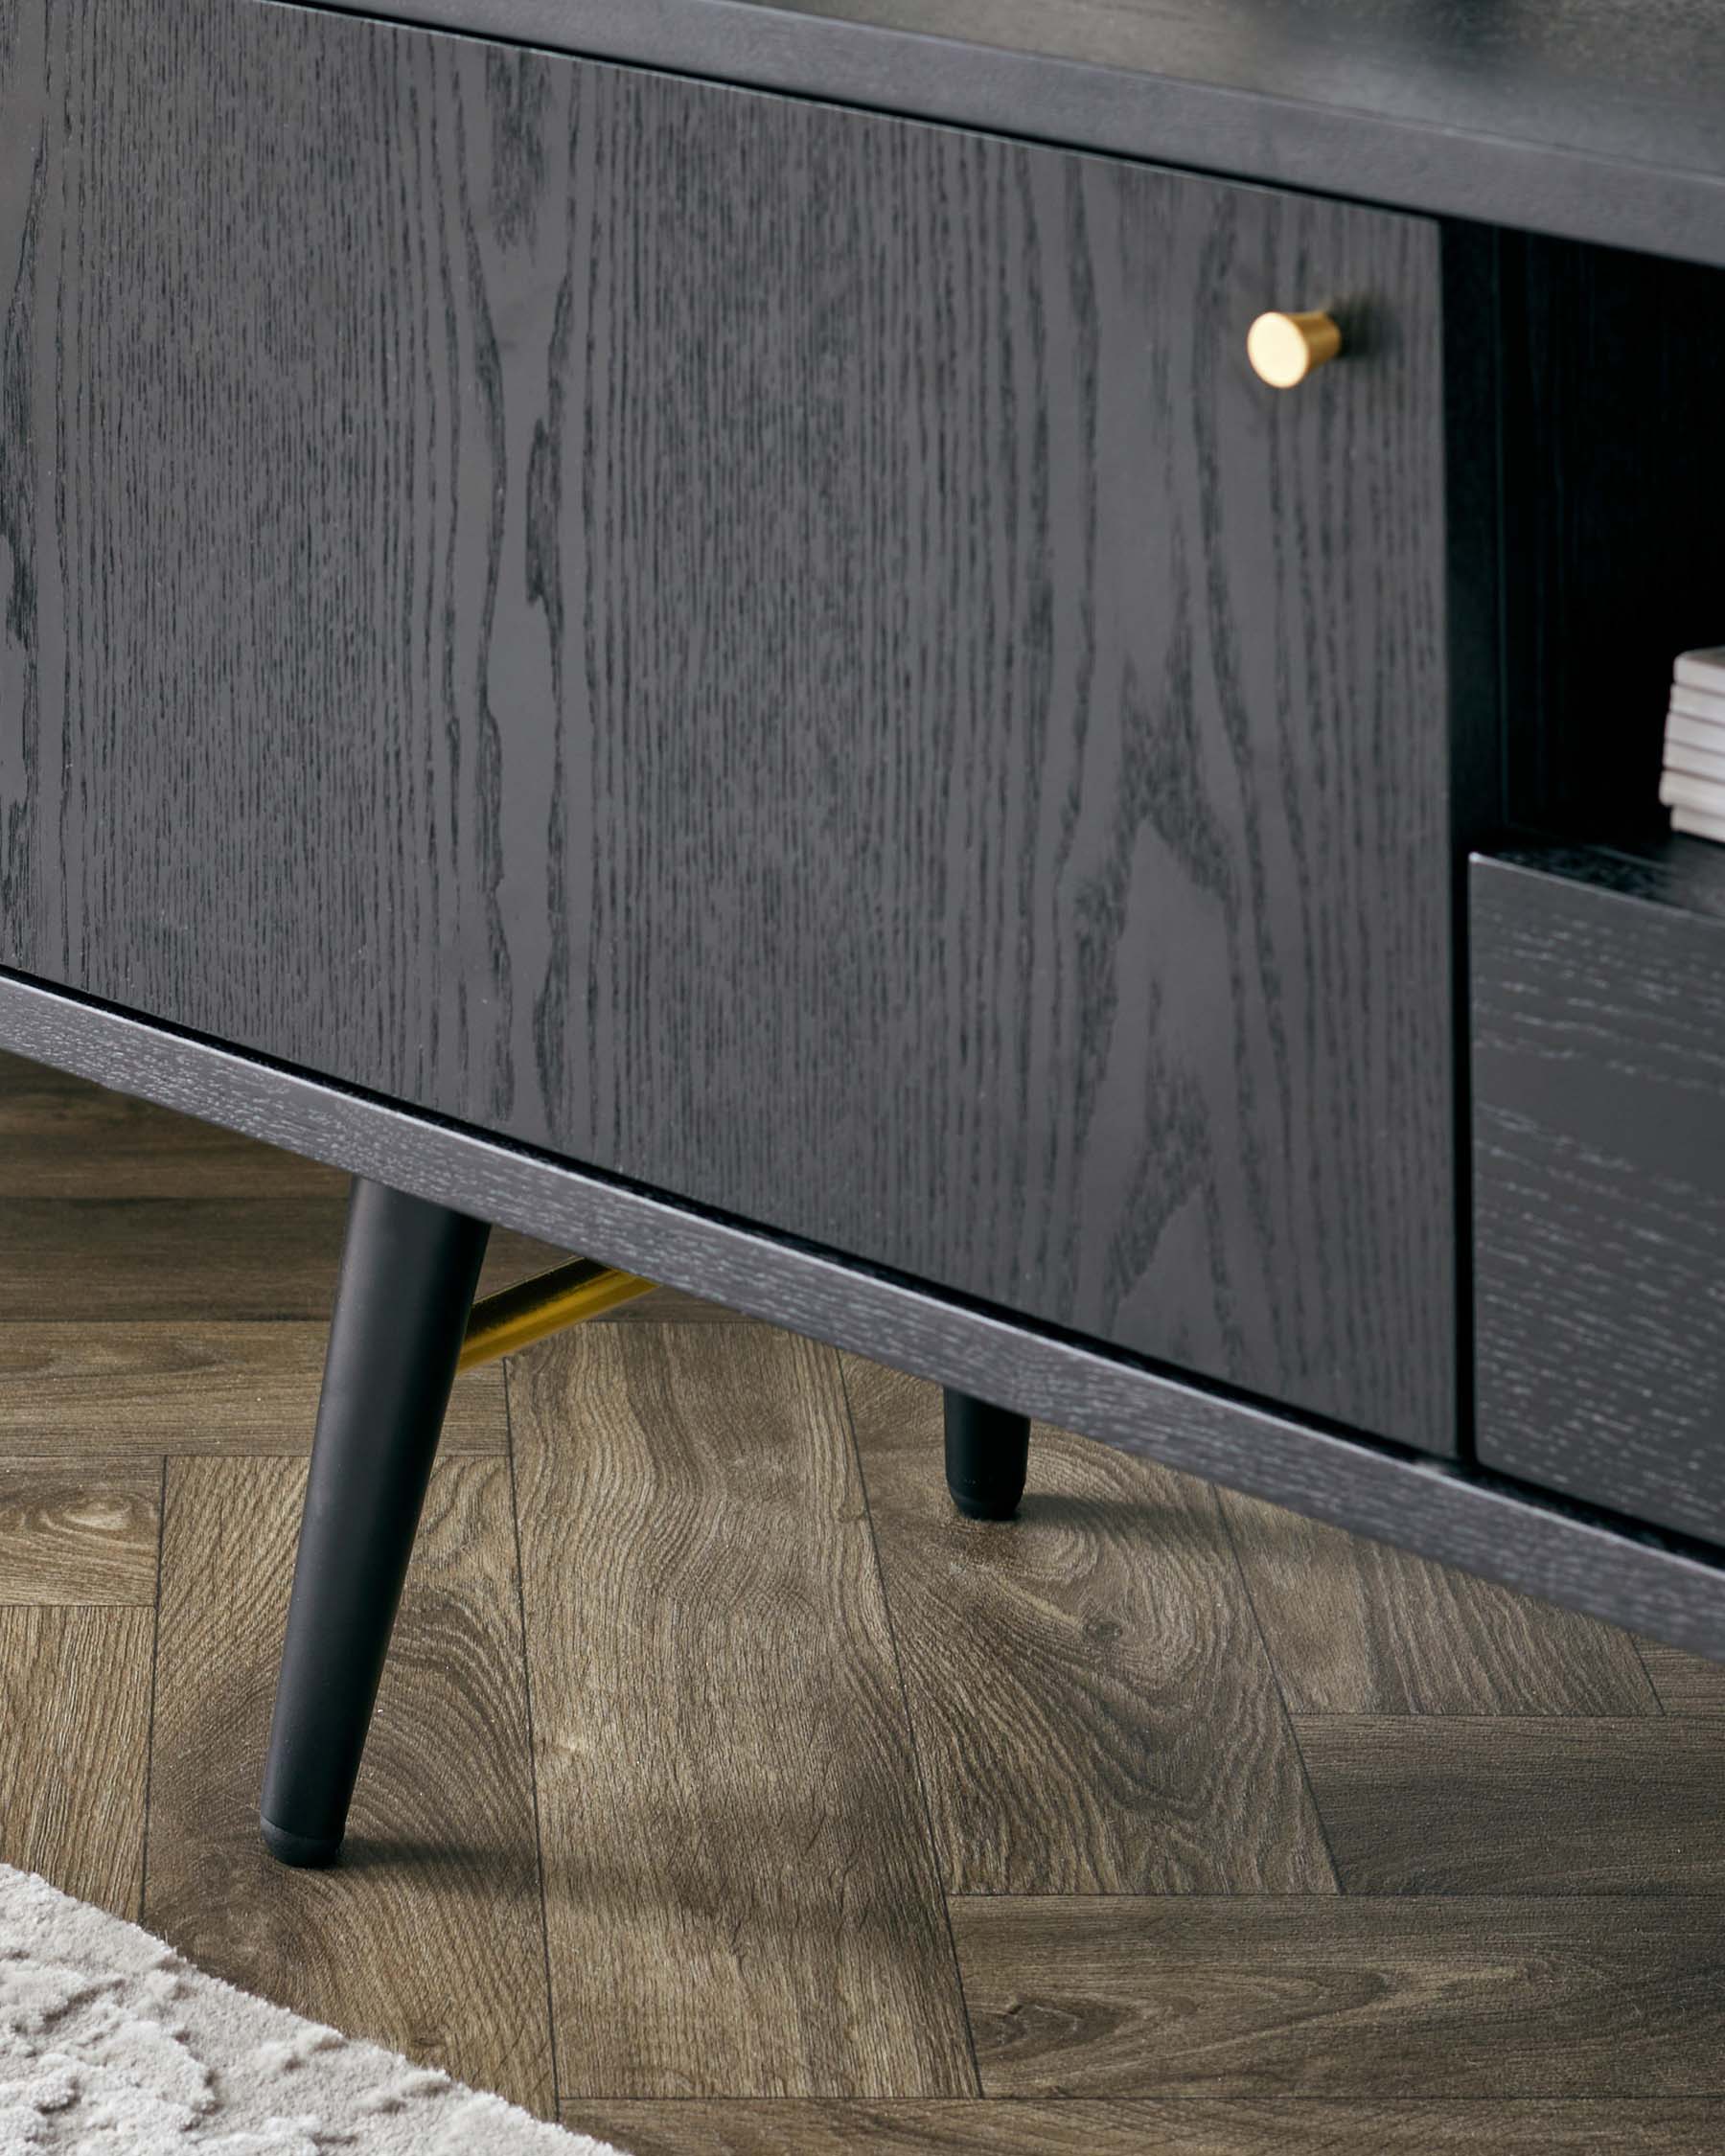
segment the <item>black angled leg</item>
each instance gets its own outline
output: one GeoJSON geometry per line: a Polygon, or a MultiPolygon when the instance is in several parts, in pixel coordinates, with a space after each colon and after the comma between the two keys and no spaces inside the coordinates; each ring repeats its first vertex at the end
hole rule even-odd
{"type": "Polygon", "coordinates": [[[489,1232],[483,1223],[358,1179],[353,1187],[263,1788],[261,1830],[271,1852],[288,1865],[328,1865],[339,1849],[391,1632],[489,1232]]]}
{"type": "Polygon", "coordinates": [[[1017,1510],[1026,1480],[1029,1431],[1027,1418],[948,1388],[944,1394],[945,1464],[948,1488],[958,1510],[971,1519],[993,1521],[1009,1520],[1017,1510]]]}

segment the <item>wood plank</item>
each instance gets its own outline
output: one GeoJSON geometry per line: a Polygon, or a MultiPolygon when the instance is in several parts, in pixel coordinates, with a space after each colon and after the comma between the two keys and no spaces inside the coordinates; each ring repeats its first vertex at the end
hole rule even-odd
{"type": "MultiPolygon", "coordinates": [[[[612,53],[638,62],[719,74],[920,112],[969,79],[974,102],[960,117],[1034,133],[1058,97],[1063,138],[1084,140],[1102,127],[1101,145],[1296,185],[1345,175],[1353,189],[1507,224],[1579,217],[1596,240],[1656,248],[1699,225],[1725,170],[1714,122],[1725,98],[1725,69],[1707,26],[1682,0],[1651,0],[1631,27],[1608,0],[1549,0],[1532,23],[1510,17],[1483,50],[1473,17],[1441,10],[1388,12],[1349,0],[1322,0],[1301,10],[1296,36],[1276,0],[1210,0],[1197,10],[1152,0],[749,0],[712,18],[705,5],[659,6],[644,20],[619,19],[604,0],[562,0],[555,21],[572,50],[612,53]],[[1689,216],[1651,221],[1628,239],[1618,220],[1646,210],[1633,189],[1638,167],[1695,184],[1689,216]],[[1124,144],[1114,133],[1137,108],[1142,131],[1124,144]],[[1156,133],[1151,118],[1182,128],[1177,149],[1156,133]],[[835,34],[835,24],[862,29],[862,37],[835,34]]],[[[521,35],[531,17],[502,0],[419,0],[403,11],[448,26],[521,35]]]]}
{"type": "MultiPolygon", "coordinates": [[[[314,1427],[327,1334],[322,1322],[89,1322],[0,1327],[0,1451],[72,1454],[222,1455],[308,1454],[314,1427]]],[[[508,1441],[502,1367],[490,1364],[461,1376],[453,1387],[442,1444],[444,1454],[503,1453],[508,1441]]]]}
{"type": "Polygon", "coordinates": [[[504,1227],[494,1227],[491,1234],[476,1294],[481,1296],[496,1292],[565,1263],[572,1252],[504,1227]]]}
{"type": "Polygon", "coordinates": [[[328,1319],[344,1227],[345,1192],[333,1189],[327,1196],[272,1199],[205,1198],[139,1201],[16,1199],[0,1207],[0,1306],[10,1323],[50,1323],[79,1313],[124,1320],[328,1319]]]}
{"type": "Polygon", "coordinates": [[[58,1608],[0,1607],[0,1861],[40,1874],[62,1891],[134,1920],[140,1913],[154,1617],[143,1608],[58,1608]]]}
{"type": "Polygon", "coordinates": [[[950,1905],[986,2094],[1019,2099],[1173,2093],[1438,2099],[1717,2096],[1725,2087],[1725,2017],[1720,2016],[1722,1903],[1697,1897],[1635,1903],[1618,1898],[1385,1899],[1343,1897],[958,1899],[950,1905]]]}
{"type": "Polygon", "coordinates": [[[102,66],[79,64],[84,14],[27,0],[16,62],[41,133],[40,214],[4,257],[55,339],[18,356],[37,572],[18,611],[17,904],[0,910],[0,962],[211,1038],[1434,1451],[1456,1447],[1451,954],[1452,734],[1491,726],[1497,668],[1452,667],[1442,323],[1443,236],[1432,220],[821,103],[415,33],[329,11],[104,0],[102,66]],[[1289,265],[1396,322],[1296,398],[1273,398],[1240,362],[1245,331],[1289,265]],[[261,139],[292,217],[233,223],[204,210],[253,186],[261,139]],[[124,425],[80,427],[65,416],[113,397],[124,425]],[[1324,544],[1271,543],[1292,512],[1324,544]],[[380,351],[414,394],[378,395],[380,351]],[[339,589],[339,632],[307,638],[339,589]]]}
{"type": "Polygon", "coordinates": [[[1665,1711],[1672,1716],[1725,1716],[1725,1664],[1644,1638],[1637,1641],[1648,1675],[1665,1711]]]}
{"type": "MultiPolygon", "coordinates": [[[[0,1198],[78,1201],[310,1199],[345,1206],[348,1178],[334,1167],[0,1050],[0,1198]]],[[[488,1294],[563,1263],[569,1252],[506,1228],[496,1228],[491,1239],[479,1293],[488,1294]]],[[[742,1315],[697,1296],[665,1288],[604,1316],[602,1322],[748,1322],[742,1315]]],[[[257,1222],[260,1236],[267,1240],[266,1213],[257,1222]]],[[[0,1358],[6,1354],[6,1332],[0,1329],[0,1358]]]]}
{"type": "Polygon", "coordinates": [[[339,1868],[325,1873],[288,1870],[265,1855],[257,1829],[258,1792],[305,1473],[288,1459],[177,1460],[169,1467],[145,1920],[208,1970],[352,2033],[366,2035],[544,2113],[554,2098],[509,1472],[503,1459],[449,1459],[435,1469],[339,1868]]]}
{"type": "Polygon", "coordinates": [[[658,1287],[654,1293],[603,1314],[592,1322],[614,1323],[695,1322],[748,1324],[757,1321],[722,1304],[672,1288],[658,1287]]]}
{"type": "Polygon", "coordinates": [[[1345,1892],[1349,1893],[1690,1895],[1725,1890],[1725,1732],[1714,1722],[1668,1718],[1615,1721],[1336,1718],[1296,1719],[1306,1765],[1345,1892]]]}
{"type": "Polygon", "coordinates": [[[1011,1525],[978,1525],[958,1517],[944,1490],[940,1389],[849,1357],[843,1370],[944,1881],[956,1893],[1333,1892],[1334,1878],[1268,1660],[1211,1491],[1204,1485],[1037,1424],[1024,1506],[1011,1525]]]}
{"type": "Polygon", "coordinates": [[[1717,2100],[1326,2101],[1283,2097],[1213,2101],[1194,2099],[967,2101],[871,2105],[761,2100],[577,2103],[564,2106],[564,2124],[609,2139],[634,2156],[1378,2156],[1381,2151],[1406,2151],[1408,2156],[1718,2156],[1721,2111],[1717,2100]]]}
{"type": "MultiPolygon", "coordinates": [[[[0,1207],[0,1306],[8,1324],[55,1322],[80,1311],[114,1321],[328,1321],[339,1264],[347,1204],[345,1183],[316,1197],[117,1199],[16,1199],[0,1207]]],[[[564,1253],[502,1230],[488,1256],[480,1292],[492,1291],[561,1262],[564,1253]]]]}
{"type": "Polygon", "coordinates": [[[160,1461],[94,1456],[77,1459],[0,1457],[0,1604],[155,1605],[162,1471],[160,1461]]]}
{"type": "Polygon", "coordinates": [[[1707,1540],[1725,1539],[1725,1475],[1716,1435],[1725,1423],[1725,1305],[1716,1290],[1725,1263],[1725,1130],[1716,1109],[1725,1068],[1725,920],[1627,893],[1568,871],[1551,874],[1521,860],[1474,860],[1469,874],[1473,994],[1474,1189],[1479,1459],[1524,1480],[1707,1540]]]}
{"type": "Polygon", "coordinates": [[[974,2092],[968,2035],[834,1355],[764,1327],[586,1327],[519,1357],[510,1371],[560,2081],[564,2096],[940,2096],[974,2092]]]}
{"type": "Polygon", "coordinates": [[[1062,141],[1120,155],[1232,173],[1258,183],[1322,190],[1344,173],[1353,195],[1471,221],[1572,234],[1592,243],[1725,263],[1714,124],[1718,103],[1708,22],[1687,0],[1652,0],[1630,33],[1611,0],[1568,0],[1501,25],[1485,66],[1471,13],[1381,11],[1350,0],[1301,14],[1297,37],[1274,0],[1242,0],[1238,8],[1170,9],[1165,0],[1095,1],[1051,10],[1034,0],[980,10],[968,0],[932,8],[911,0],[661,0],[650,9],[618,9],[612,0],[562,0],[549,15],[540,0],[393,0],[401,19],[744,83],[1037,138],[1058,108],[1062,141]],[[1574,55],[1598,54],[1599,75],[1577,80],[1574,55]],[[1673,101],[1687,91],[1697,101],[1687,114],[1673,101]],[[1214,24],[1208,52],[1191,40],[1214,24]]]}
{"type": "Polygon", "coordinates": [[[145,1198],[329,1198],[346,1187],[338,1170],[10,1054],[0,1054],[0,1198],[138,1200],[145,1198]]]}
{"type": "Polygon", "coordinates": [[[1234,1493],[1223,1493],[1224,1512],[1288,1709],[1303,1714],[1626,1715],[1655,1713],[1660,1708],[1631,1639],[1620,1629],[1535,1601],[1498,1585],[1234,1493]]]}

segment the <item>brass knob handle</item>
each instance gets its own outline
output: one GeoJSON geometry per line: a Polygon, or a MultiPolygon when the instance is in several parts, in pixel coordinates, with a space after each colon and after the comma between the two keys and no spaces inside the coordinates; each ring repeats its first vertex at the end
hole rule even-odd
{"type": "Polygon", "coordinates": [[[1250,365],[1262,380],[1276,388],[1292,388],[1319,367],[1336,357],[1343,348],[1340,327],[1330,315],[1322,311],[1290,312],[1271,311],[1256,317],[1248,333],[1247,350],[1250,365]]]}

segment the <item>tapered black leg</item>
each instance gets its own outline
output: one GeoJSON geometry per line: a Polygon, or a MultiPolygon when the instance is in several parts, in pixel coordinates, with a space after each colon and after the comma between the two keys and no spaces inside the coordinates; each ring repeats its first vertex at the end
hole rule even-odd
{"type": "Polygon", "coordinates": [[[948,1487],[956,1507],[969,1518],[993,1521],[1009,1520],[1017,1510],[1026,1480],[1029,1431],[1027,1418],[948,1388],[944,1394],[945,1463],[948,1487]]]}
{"type": "Polygon", "coordinates": [[[340,1842],[489,1231],[482,1223],[366,1181],[356,1181],[352,1194],[264,1776],[261,1812],[264,1840],[276,1857],[295,1866],[331,1863],[340,1842]]]}

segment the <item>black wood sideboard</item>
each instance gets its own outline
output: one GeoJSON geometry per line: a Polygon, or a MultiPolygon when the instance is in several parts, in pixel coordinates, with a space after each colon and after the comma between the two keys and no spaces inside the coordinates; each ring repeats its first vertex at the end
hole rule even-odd
{"type": "MultiPolygon", "coordinates": [[[[1662,832],[1656,775],[1673,655],[1725,638],[1725,46],[1693,5],[1239,0],[406,0],[376,12],[247,0],[0,0],[0,1044],[331,1161],[447,1221],[500,1222],[939,1380],[955,1396],[1046,1419],[1714,1655],[1725,1655],[1725,855],[1662,832]],[[1341,351],[1286,389],[1254,371],[1247,333],[1270,310],[1324,316],[1341,351]]],[[[458,1322],[476,1256],[458,1232],[398,1353],[458,1322]]]]}

